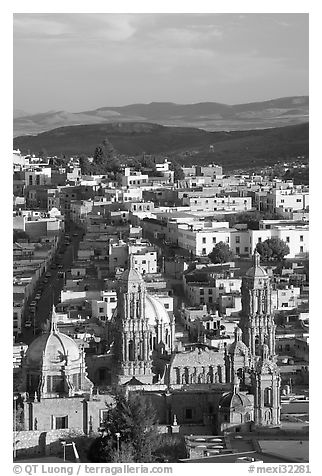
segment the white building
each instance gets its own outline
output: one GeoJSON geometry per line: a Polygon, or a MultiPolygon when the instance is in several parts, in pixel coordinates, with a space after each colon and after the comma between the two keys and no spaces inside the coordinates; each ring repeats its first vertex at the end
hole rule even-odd
{"type": "Polygon", "coordinates": [[[183,197],[182,201],[183,205],[189,206],[191,211],[227,211],[234,212],[247,211],[252,209],[252,201],[251,197],[212,196],[205,196],[191,197],[183,197]]]}
{"type": "Polygon", "coordinates": [[[124,171],[124,175],[123,175],[121,180],[122,186],[127,186],[125,187],[134,186],[138,186],[143,185],[148,183],[148,175],[144,174],[140,174],[142,173],[138,171],[133,171],[132,172],[130,168],[125,168],[124,171]]]}

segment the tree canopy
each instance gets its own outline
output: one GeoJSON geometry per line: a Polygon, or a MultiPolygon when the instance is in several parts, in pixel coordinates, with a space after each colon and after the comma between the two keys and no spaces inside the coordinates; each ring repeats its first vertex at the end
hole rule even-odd
{"type": "Polygon", "coordinates": [[[234,259],[234,255],[232,251],[230,249],[229,245],[221,241],[221,242],[217,243],[213,249],[208,255],[212,263],[217,264],[221,263],[220,264],[231,261],[234,259]]]}
{"type": "Polygon", "coordinates": [[[158,439],[157,422],[155,411],[151,403],[138,393],[131,392],[127,395],[124,389],[118,388],[113,391],[113,397],[114,403],[107,406],[109,411],[107,420],[104,422],[105,432],[105,436],[101,437],[94,441],[89,451],[88,458],[93,462],[150,462],[154,461],[154,452],[157,446],[158,439]],[[116,434],[120,434],[119,440],[120,444],[118,449],[116,434]]]}
{"type": "Polygon", "coordinates": [[[289,254],[290,250],[287,244],[282,240],[278,238],[269,238],[263,242],[257,243],[256,248],[257,252],[260,254],[263,261],[279,261],[283,260],[285,256],[289,254]]]}
{"type": "Polygon", "coordinates": [[[174,179],[175,181],[180,180],[184,180],[185,176],[183,171],[182,168],[179,163],[173,160],[172,160],[171,164],[171,168],[174,172],[174,179]]]}

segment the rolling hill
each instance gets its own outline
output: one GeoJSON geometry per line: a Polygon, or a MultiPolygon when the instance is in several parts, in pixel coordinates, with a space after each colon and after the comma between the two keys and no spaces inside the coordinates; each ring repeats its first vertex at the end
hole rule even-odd
{"type": "Polygon", "coordinates": [[[211,131],[234,130],[248,130],[282,126],[302,123],[308,120],[309,108],[309,99],[306,95],[245,104],[229,105],[213,102],[204,102],[193,104],[177,104],[169,102],[153,102],[149,104],[135,104],[118,107],[102,107],[97,109],[75,113],[64,111],[51,111],[44,113],[29,115],[25,115],[20,111],[14,114],[14,137],[26,134],[33,134],[50,130],[55,128],[73,125],[86,125],[102,123],[125,122],[151,122],[171,126],[200,128],[211,131]]]}
{"type": "Polygon", "coordinates": [[[97,145],[101,143],[106,136],[120,154],[137,155],[144,153],[157,154],[161,153],[178,158],[181,163],[208,163],[213,161],[219,163],[228,168],[244,167],[274,163],[280,158],[296,157],[300,155],[308,157],[309,149],[309,127],[308,123],[271,129],[224,132],[211,132],[194,128],[168,127],[156,124],[135,122],[136,123],[118,123],[72,126],[59,128],[33,136],[22,136],[14,139],[14,148],[18,148],[24,153],[36,153],[44,149],[51,155],[58,155],[74,156],[80,154],[92,155],[97,145]],[[209,150],[211,144],[213,151],[209,150]]]}

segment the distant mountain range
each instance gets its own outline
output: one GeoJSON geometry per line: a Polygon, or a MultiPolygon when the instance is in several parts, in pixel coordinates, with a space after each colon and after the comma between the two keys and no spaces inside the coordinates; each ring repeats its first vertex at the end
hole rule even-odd
{"type": "Polygon", "coordinates": [[[211,132],[195,128],[173,127],[149,123],[125,123],[119,123],[72,126],[64,127],[41,133],[35,136],[24,136],[16,137],[13,144],[14,148],[18,148],[24,153],[37,153],[44,149],[51,155],[58,155],[75,156],[80,154],[93,155],[95,148],[106,136],[120,154],[139,155],[144,152],[150,154],[166,154],[186,164],[192,163],[197,164],[215,162],[223,165],[226,169],[261,166],[275,163],[280,159],[304,156],[308,158],[309,148],[309,123],[270,129],[224,132],[211,132]]]}
{"type": "Polygon", "coordinates": [[[253,103],[229,105],[213,102],[204,102],[193,104],[177,104],[169,102],[153,102],[149,104],[135,104],[118,107],[104,107],[92,110],[75,113],[64,111],[51,111],[43,113],[29,115],[23,111],[18,110],[14,111],[14,122],[13,127],[14,137],[27,134],[35,134],[60,127],[75,125],[83,125],[131,122],[148,122],[171,126],[200,128],[210,131],[227,131],[261,129],[291,125],[307,122],[309,115],[309,96],[298,96],[296,97],[288,97],[253,103]]]}

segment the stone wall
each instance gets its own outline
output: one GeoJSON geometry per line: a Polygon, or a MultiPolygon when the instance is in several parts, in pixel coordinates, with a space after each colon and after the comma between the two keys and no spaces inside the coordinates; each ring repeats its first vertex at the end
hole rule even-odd
{"type": "Polygon", "coordinates": [[[34,430],[32,431],[21,431],[13,432],[13,443],[16,450],[17,458],[20,458],[34,456],[42,456],[54,454],[59,455],[63,455],[63,449],[61,441],[66,440],[66,441],[85,436],[81,431],[63,430],[58,430],[42,431],[34,430]]]}

